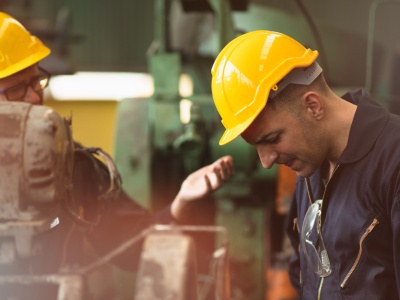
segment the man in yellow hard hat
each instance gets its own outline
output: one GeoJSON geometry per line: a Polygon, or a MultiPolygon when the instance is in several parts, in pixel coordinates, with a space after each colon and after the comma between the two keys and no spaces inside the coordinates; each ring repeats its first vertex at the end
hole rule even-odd
{"type": "MultiPolygon", "coordinates": [[[[225,156],[189,175],[183,183],[179,192],[170,206],[163,212],[155,217],[135,203],[122,191],[120,195],[104,213],[98,224],[90,224],[90,232],[86,234],[100,254],[107,253],[128,238],[133,236],[154,222],[178,222],[188,218],[189,207],[196,200],[204,199],[217,189],[233,175],[232,157],[225,156]]],[[[50,49],[46,46],[36,37],[26,30],[23,25],[10,15],[0,11],[0,101],[16,101],[39,105],[43,104],[43,90],[49,82],[50,74],[39,66],[40,61],[50,54],[50,49]]],[[[24,270],[30,274],[54,273],[63,267],[76,265],[82,257],[82,241],[83,232],[68,217],[68,211],[72,207],[64,207],[65,211],[54,226],[38,238],[47,247],[35,249],[36,256],[27,264],[18,262],[18,267],[16,271],[6,266],[7,273],[3,272],[0,264],[0,273],[4,275],[19,274],[24,270]]],[[[73,180],[72,192],[75,204],[80,201],[79,209],[94,210],[88,212],[83,211],[76,212],[82,215],[91,215],[96,212],[97,201],[101,196],[102,191],[106,191],[110,184],[109,179],[105,166],[83,147],[75,145],[73,180]]],[[[137,251],[117,260],[120,266],[131,269],[137,259],[137,251]]]]}
{"type": "Polygon", "coordinates": [[[294,199],[291,209],[288,230],[294,250],[290,268],[291,280],[302,299],[400,299],[400,117],[392,114],[372,99],[364,89],[354,90],[340,97],[333,92],[325,81],[322,68],[317,63],[318,52],[306,48],[296,40],[282,33],[262,30],[246,33],[236,38],[226,45],[216,59],[212,69],[212,92],[216,108],[220,114],[225,131],[220,141],[221,146],[240,136],[257,149],[262,165],[268,169],[274,164],[285,164],[298,174],[294,199]]]}

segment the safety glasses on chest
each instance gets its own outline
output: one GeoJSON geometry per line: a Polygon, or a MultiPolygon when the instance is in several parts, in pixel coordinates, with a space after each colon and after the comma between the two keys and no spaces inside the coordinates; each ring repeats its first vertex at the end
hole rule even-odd
{"type": "Polygon", "coordinates": [[[0,94],[4,94],[8,101],[22,101],[25,96],[30,86],[34,91],[38,92],[46,88],[49,82],[50,77],[50,73],[43,69],[44,68],[39,68],[40,73],[32,78],[29,82],[21,82],[18,84],[3,90],[0,90],[0,94]]]}
{"type": "Polygon", "coordinates": [[[322,199],[313,201],[312,195],[310,191],[308,179],[306,179],[306,182],[309,199],[311,204],[306,213],[303,223],[301,233],[301,242],[303,251],[309,265],[314,271],[317,274],[321,277],[328,277],[332,272],[328,255],[322,236],[321,216],[322,206],[322,199]]]}

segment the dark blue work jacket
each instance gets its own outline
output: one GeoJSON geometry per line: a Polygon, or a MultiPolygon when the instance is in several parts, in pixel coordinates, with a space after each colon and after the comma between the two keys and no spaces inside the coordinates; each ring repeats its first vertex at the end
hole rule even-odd
{"type": "Polygon", "coordinates": [[[371,99],[365,90],[357,90],[346,94],[343,98],[357,105],[357,109],[351,128],[348,143],[338,162],[338,167],[325,187],[322,179],[321,170],[317,170],[309,179],[312,199],[323,199],[322,212],[322,235],[332,269],[331,275],[322,279],[316,275],[306,261],[300,241],[304,218],[310,203],[304,178],[297,178],[295,197],[291,209],[288,230],[295,252],[291,260],[290,272],[292,283],[297,289],[301,299],[355,299],[392,300],[399,299],[400,291],[400,117],[389,112],[371,99]]]}

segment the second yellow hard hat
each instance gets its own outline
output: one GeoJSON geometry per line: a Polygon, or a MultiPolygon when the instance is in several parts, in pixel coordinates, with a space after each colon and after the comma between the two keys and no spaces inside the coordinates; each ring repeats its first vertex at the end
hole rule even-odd
{"type": "Polygon", "coordinates": [[[43,44],[38,38],[34,36],[19,22],[14,18],[4,12],[0,12],[0,79],[10,76],[38,62],[50,54],[50,49],[43,44]]]}

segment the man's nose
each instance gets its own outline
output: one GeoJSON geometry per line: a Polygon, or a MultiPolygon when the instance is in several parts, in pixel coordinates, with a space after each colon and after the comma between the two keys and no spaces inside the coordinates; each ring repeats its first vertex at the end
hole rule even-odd
{"type": "Polygon", "coordinates": [[[273,165],[277,160],[279,156],[279,154],[275,151],[270,149],[266,149],[264,148],[262,149],[257,149],[260,160],[264,168],[268,169],[272,167],[273,165]]]}
{"type": "Polygon", "coordinates": [[[26,94],[23,101],[24,102],[36,105],[38,105],[42,104],[43,100],[43,91],[36,91],[31,87],[29,86],[26,94]]]}

